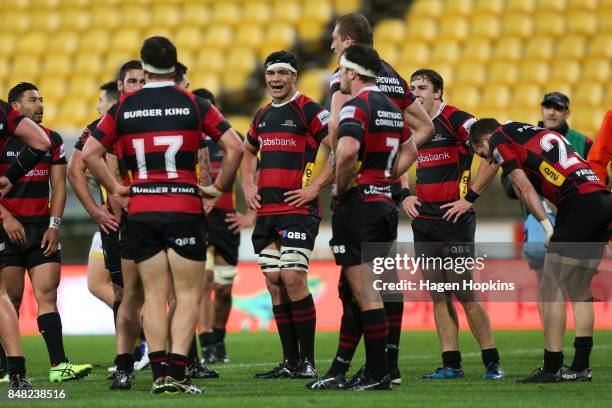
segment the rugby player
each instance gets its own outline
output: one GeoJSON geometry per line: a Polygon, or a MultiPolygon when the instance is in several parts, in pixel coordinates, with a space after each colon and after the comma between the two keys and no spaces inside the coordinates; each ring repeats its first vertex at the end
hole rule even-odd
{"type": "Polygon", "coordinates": [[[257,212],[257,218],[252,237],[253,246],[272,299],[273,310],[283,351],[283,362],[269,371],[255,374],[255,378],[263,379],[278,378],[314,378],[316,374],[314,355],[314,343],[316,320],[315,305],[307,284],[307,271],[320,221],[318,202],[316,198],[320,189],[330,174],[323,172],[311,180],[316,155],[321,143],[328,145],[327,125],[330,113],[320,105],[298,91],[296,87],[297,73],[297,61],[290,52],[278,51],[267,56],[264,64],[267,89],[273,100],[256,113],[244,143],[245,154],[240,168],[242,185],[246,202],[251,209],[257,212]],[[260,155],[261,164],[257,184],[255,180],[258,150],[260,155]]]}
{"type": "MultiPolygon", "coordinates": [[[[336,161],[335,186],[332,193],[335,199],[332,215],[332,237],[330,244],[337,264],[341,265],[343,274],[359,309],[354,311],[354,320],[360,324],[366,348],[366,364],[358,378],[347,387],[353,390],[392,389],[387,352],[389,321],[380,294],[373,287],[374,276],[368,268],[369,256],[386,255],[397,235],[398,213],[391,193],[391,184],[400,174],[404,174],[416,158],[416,147],[404,122],[404,113],[376,84],[376,74],[381,71],[382,62],[374,48],[361,44],[355,44],[346,48],[340,60],[340,87],[342,94],[350,94],[353,98],[341,108],[339,115],[338,143],[335,154],[336,161]],[[363,242],[389,243],[383,252],[362,253],[363,242]]],[[[334,380],[329,375],[327,380],[337,388],[345,387],[339,384],[344,378],[334,380]]],[[[308,388],[332,388],[324,385],[308,384],[308,388]]]]}
{"type": "MultiPolygon", "coordinates": [[[[83,158],[92,173],[110,193],[120,201],[121,207],[128,210],[127,244],[138,268],[144,291],[143,323],[150,351],[149,355],[153,374],[152,393],[202,393],[202,389],[193,385],[186,376],[187,354],[192,340],[200,302],[205,255],[201,250],[205,245],[205,221],[196,183],[197,153],[202,130],[216,141],[225,152],[222,174],[212,186],[202,189],[206,197],[220,196],[223,191],[231,186],[242,155],[242,146],[239,138],[222,116],[212,105],[186,91],[176,87],[173,80],[176,63],[176,48],[166,37],[151,37],[144,42],[140,53],[147,82],[141,91],[122,96],[119,103],[113,106],[102,119],[84,147],[83,158]],[[134,180],[129,188],[120,184],[99,159],[115,144],[134,180]],[[166,312],[171,278],[176,298],[176,311],[170,328],[166,312]],[[165,351],[169,332],[172,338],[170,354],[165,351]]],[[[130,353],[117,356],[118,366],[124,366],[123,361],[133,358],[130,353]]]]}
{"type": "MultiPolygon", "coordinates": [[[[0,201],[0,210],[2,214],[2,230],[0,230],[2,269],[2,280],[16,311],[19,311],[23,296],[25,271],[28,272],[38,307],[38,327],[45,341],[51,365],[49,376],[51,383],[83,378],[91,372],[92,366],[88,364],[79,365],[71,363],[65,355],[61,322],[56,303],[61,271],[61,262],[59,232],[66,199],[66,163],[64,146],[61,136],[56,132],[41,126],[51,141],[51,147],[35,167],[17,181],[9,193],[4,195],[0,201]]],[[[40,125],[43,119],[43,98],[34,84],[23,82],[14,86],[9,92],[8,102],[19,112],[40,125]]],[[[6,170],[16,159],[17,154],[24,148],[24,144],[16,140],[11,140],[5,145],[0,158],[0,171],[6,170]]]]}
{"type": "MultiPolygon", "coordinates": [[[[203,359],[205,363],[226,362],[230,361],[225,344],[226,325],[232,307],[232,293],[233,283],[237,273],[238,253],[240,242],[240,230],[254,226],[256,213],[249,209],[246,215],[236,211],[236,198],[235,187],[229,192],[224,193],[216,202],[213,208],[207,209],[207,217],[209,230],[205,282],[199,325],[201,331],[199,335],[201,344],[203,359]],[[214,301],[210,296],[214,290],[214,301]]],[[[218,176],[221,168],[223,153],[209,139],[202,140],[199,156],[201,175],[201,184],[208,185],[212,184],[218,176]]],[[[214,95],[206,89],[197,89],[192,92],[216,106],[214,95]]]]}
{"type": "MultiPolygon", "coordinates": [[[[496,175],[497,167],[485,160],[481,160],[475,181],[469,180],[473,154],[469,148],[469,128],[476,120],[472,115],[443,101],[444,80],[435,70],[421,69],[411,75],[410,90],[424,107],[435,126],[435,136],[419,147],[417,162],[416,196],[408,196],[403,203],[404,209],[413,220],[411,224],[414,233],[415,253],[432,257],[444,255],[445,243],[466,247],[473,253],[461,256],[473,256],[476,219],[472,204],[496,175]]],[[[442,351],[442,366],[423,379],[450,379],[463,377],[459,347],[459,323],[451,292],[441,294],[432,292],[433,307],[436,327],[442,351]]],[[[482,360],[485,367],[484,379],[502,379],[504,375],[499,362],[499,355],[493,339],[489,317],[484,308],[471,291],[456,291],[455,295],[463,307],[471,329],[481,349],[482,360]]],[[[455,281],[464,277],[449,270],[426,270],[427,277],[440,282],[455,281]]]]}
{"type": "MultiPolygon", "coordinates": [[[[376,74],[376,80],[382,92],[391,98],[402,111],[417,147],[433,135],[434,127],[429,117],[419,103],[413,103],[415,99],[409,89],[408,83],[383,59],[380,71],[376,74]]],[[[325,377],[334,378],[338,377],[339,381],[336,385],[330,378],[323,383],[311,383],[315,387],[324,386],[333,388],[344,384],[343,378],[348,370],[353,356],[362,335],[360,325],[354,321],[354,316],[359,316],[359,309],[352,298],[352,295],[343,275],[340,275],[339,290],[343,311],[340,329],[338,350],[330,368],[325,377]]],[[[373,40],[372,28],[367,18],[358,12],[341,16],[336,22],[332,35],[331,49],[339,61],[345,49],[352,44],[360,44],[372,46],[373,40]]],[[[385,309],[389,320],[388,353],[390,371],[394,384],[402,384],[398,361],[403,309],[403,302],[398,297],[397,301],[385,301],[385,309]]],[[[330,84],[331,105],[330,130],[332,147],[336,144],[340,108],[353,97],[340,92],[340,67],[333,74],[330,84]]],[[[400,174],[399,181],[394,182],[392,189],[396,202],[401,203],[410,189],[407,174],[400,174]]],[[[354,375],[352,380],[357,380],[363,371],[363,367],[354,375]]]]}
{"type": "MultiPolygon", "coordinates": [[[[7,102],[0,100],[0,150],[4,149],[5,145],[9,142],[11,137],[30,147],[22,150],[9,170],[0,176],[0,196],[9,192],[13,184],[33,168],[50,148],[51,143],[46,133],[37,124],[20,113],[7,102]]],[[[4,287],[3,280],[0,275],[0,383],[10,382],[10,388],[16,390],[33,388],[26,375],[26,367],[21,345],[19,327],[18,315],[4,287]]]]}
{"type": "Polygon", "coordinates": [[[609,225],[612,220],[612,198],[610,192],[586,162],[574,149],[564,136],[556,132],[524,123],[511,122],[502,126],[492,118],[478,120],[470,129],[470,141],[476,153],[500,166],[518,192],[522,201],[546,231],[545,243],[549,243],[540,284],[540,299],[543,303],[543,317],[545,344],[544,365],[519,382],[536,383],[559,382],[564,379],[589,381],[592,377],[588,362],[588,351],[583,349],[581,372],[575,366],[563,371],[563,340],[566,322],[565,296],[568,291],[570,301],[592,301],[590,282],[597,269],[602,252],[609,237],[609,225]],[[554,228],[548,218],[539,195],[543,196],[558,208],[554,228]]]}

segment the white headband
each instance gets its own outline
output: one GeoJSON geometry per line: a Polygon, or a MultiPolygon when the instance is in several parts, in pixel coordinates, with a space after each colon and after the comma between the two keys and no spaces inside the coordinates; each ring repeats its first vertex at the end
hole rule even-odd
{"type": "Polygon", "coordinates": [[[155,67],[142,61],[143,70],[153,74],[166,74],[173,73],[175,70],[175,66],[173,66],[169,68],[161,68],[155,67]]]}
{"type": "Polygon", "coordinates": [[[340,66],[343,67],[354,70],[355,71],[359,74],[365,76],[374,78],[376,77],[376,73],[375,72],[364,67],[360,65],[350,61],[344,56],[346,55],[342,55],[340,62],[340,66]]]}
{"type": "Polygon", "coordinates": [[[275,62],[266,66],[266,70],[270,70],[278,68],[283,68],[288,70],[296,74],[297,74],[297,70],[291,65],[287,63],[283,62],[275,62]]]}

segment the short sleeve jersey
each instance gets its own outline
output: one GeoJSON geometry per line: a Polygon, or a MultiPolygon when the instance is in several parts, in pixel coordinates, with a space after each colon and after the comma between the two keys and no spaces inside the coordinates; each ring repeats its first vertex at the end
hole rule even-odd
{"type": "Polygon", "coordinates": [[[258,111],[252,121],[246,140],[260,152],[260,169],[258,181],[258,190],[261,197],[261,206],[257,212],[258,216],[277,214],[299,214],[319,216],[318,199],[306,205],[298,207],[286,204],[284,193],[289,191],[303,188],[310,183],[318,147],[328,133],[329,111],[303,94],[297,93],[290,101],[283,104],[268,104],[258,111]]]}
{"type": "Polygon", "coordinates": [[[4,149],[4,145],[8,142],[9,137],[13,134],[19,123],[24,117],[15,109],[10,106],[6,101],[0,100],[0,150],[4,149]]]}
{"type": "Polygon", "coordinates": [[[606,187],[583,158],[578,154],[565,137],[556,132],[524,123],[511,122],[498,128],[496,132],[490,136],[489,145],[495,162],[501,166],[506,175],[518,168],[523,169],[536,191],[557,206],[571,197],[601,191],[608,191],[606,187]]]}
{"type": "Polygon", "coordinates": [[[196,163],[201,136],[204,131],[213,141],[217,141],[230,127],[218,110],[208,102],[176,86],[171,82],[157,82],[145,85],[142,90],[124,95],[102,118],[92,135],[108,149],[113,148],[124,163],[125,170],[132,178],[128,217],[139,221],[164,223],[192,219],[203,212],[197,186],[196,163]]]}

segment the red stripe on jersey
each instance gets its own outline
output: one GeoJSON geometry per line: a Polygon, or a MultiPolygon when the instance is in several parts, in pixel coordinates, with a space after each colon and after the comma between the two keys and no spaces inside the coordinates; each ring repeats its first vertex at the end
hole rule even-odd
{"type": "Polygon", "coordinates": [[[34,217],[38,216],[45,217],[50,214],[49,203],[49,198],[41,198],[2,198],[2,204],[14,217],[34,217]]]}
{"type": "Polygon", "coordinates": [[[235,210],[234,199],[234,193],[232,192],[225,192],[227,193],[223,193],[221,197],[219,198],[215,204],[214,208],[232,212],[235,210]]]}
{"type": "Polygon", "coordinates": [[[137,184],[157,182],[170,183],[180,183],[197,184],[197,180],[195,170],[190,170],[176,169],[176,175],[177,177],[169,179],[167,170],[147,170],[146,178],[142,179],[139,171],[132,175],[133,177],[132,184],[137,184]]]}
{"type": "Polygon", "coordinates": [[[148,194],[146,195],[134,195],[130,197],[129,204],[128,215],[132,215],[146,213],[153,213],[166,212],[192,214],[202,214],[202,207],[200,198],[195,196],[179,194],[162,194],[158,195],[148,194]],[[154,211],[151,211],[152,207],[152,201],[154,204],[154,211]]]}
{"type": "Polygon", "coordinates": [[[443,202],[454,201],[458,196],[458,184],[456,180],[446,182],[429,184],[416,184],[416,191],[418,199],[434,202],[443,202]]]}
{"type": "Polygon", "coordinates": [[[266,168],[260,170],[258,181],[258,188],[273,187],[287,189],[299,189],[302,187],[301,179],[303,175],[303,170],[289,170],[274,168],[266,168]]]}

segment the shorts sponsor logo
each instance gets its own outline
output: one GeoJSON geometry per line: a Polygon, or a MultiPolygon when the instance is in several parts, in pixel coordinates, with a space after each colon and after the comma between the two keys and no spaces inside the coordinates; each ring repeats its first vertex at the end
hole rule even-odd
{"type": "Polygon", "coordinates": [[[196,243],[196,238],[194,237],[185,237],[183,238],[177,238],[173,239],[174,243],[178,246],[181,247],[189,245],[195,245],[196,243]]]}
{"type": "Polygon", "coordinates": [[[307,234],[303,232],[298,232],[283,230],[282,229],[279,233],[283,238],[299,240],[306,240],[307,238],[307,234]]]}
{"type": "Polygon", "coordinates": [[[345,245],[332,245],[331,248],[333,253],[336,254],[342,254],[346,253],[346,249],[345,245]]]}
{"type": "Polygon", "coordinates": [[[565,177],[550,165],[544,161],[540,164],[539,169],[541,173],[548,182],[556,186],[560,186],[565,182],[565,177]]]}

